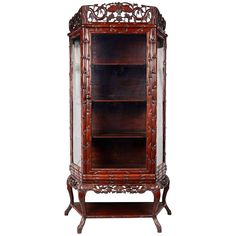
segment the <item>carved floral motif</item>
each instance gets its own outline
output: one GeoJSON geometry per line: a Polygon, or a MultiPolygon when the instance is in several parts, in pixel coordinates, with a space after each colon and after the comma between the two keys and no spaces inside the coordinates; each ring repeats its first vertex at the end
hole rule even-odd
{"type": "Polygon", "coordinates": [[[96,185],[95,187],[94,185],[93,191],[96,193],[143,193],[148,190],[147,189],[146,186],[142,185],[96,185]]]}
{"type": "Polygon", "coordinates": [[[165,30],[166,26],[166,22],[164,18],[159,12],[159,11],[158,9],[157,20],[157,24],[159,27],[160,28],[163,30],[165,30]]]}
{"type": "Polygon", "coordinates": [[[87,16],[88,22],[140,22],[144,22],[146,23],[151,21],[152,17],[151,7],[142,5],[138,6],[137,4],[123,3],[119,3],[121,2],[117,3],[114,3],[98,5],[97,4],[89,6],[87,13],[87,16]]]}
{"type": "Polygon", "coordinates": [[[83,191],[93,191],[96,193],[106,193],[104,194],[111,193],[143,193],[147,191],[154,191],[152,192],[158,191],[162,188],[164,188],[168,185],[169,181],[169,179],[167,175],[163,176],[162,180],[159,181],[154,184],[144,184],[146,183],[133,185],[131,184],[126,184],[122,185],[114,184],[99,184],[93,183],[95,184],[90,184],[82,183],[81,180],[76,179],[72,174],[68,178],[68,182],[70,186],[76,189],[83,191]]]}
{"type": "Polygon", "coordinates": [[[110,22],[110,23],[114,22],[139,23],[148,23],[156,24],[160,29],[165,30],[166,24],[165,20],[162,16],[159,11],[156,7],[143,5],[134,4],[117,2],[118,3],[113,3],[98,5],[98,4],[82,6],[78,12],[77,12],[69,22],[69,28],[71,32],[80,28],[84,24],[96,22],[110,22]]]}
{"type": "Polygon", "coordinates": [[[69,22],[69,30],[72,31],[73,31],[79,28],[80,26],[81,28],[82,22],[82,18],[81,16],[82,12],[82,8],[80,8],[80,10],[73,16],[69,22]]]}

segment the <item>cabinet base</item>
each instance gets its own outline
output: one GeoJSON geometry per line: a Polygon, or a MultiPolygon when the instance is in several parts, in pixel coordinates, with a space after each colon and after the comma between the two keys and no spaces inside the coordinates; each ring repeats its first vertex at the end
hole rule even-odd
{"type": "MultiPolygon", "coordinates": [[[[168,206],[166,202],[166,198],[169,187],[169,179],[167,176],[159,184],[152,186],[143,186],[143,188],[138,188],[147,191],[152,191],[154,198],[154,202],[85,202],[85,198],[86,192],[90,190],[94,191],[94,187],[86,185],[76,185],[74,181],[71,181],[71,176],[68,177],[67,183],[67,187],[70,197],[70,203],[68,207],[65,211],[65,215],[68,215],[72,208],[76,210],[82,217],[80,223],[77,228],[77,232],[81,233],[87,218],[149,218],[153,218],[153,220],[158,232],[161,232],[162,230],[161,226],[157,218],[157,216],[161,211],[164,207],[166,210],[168,215],[171,215],[171,211],[168,206]],[[72,187],[76,188],[78,191],[79,202],[74,202],[74,198],[73,194],[72,187]],[[162,201],[160,201],[161,193],[161,188],[163,188],[162,201]]],[[[129,187],[125,189],[132,193],[134,189],[129,187]]],[[[120,192],[120,188],[118,185],[118,189],[120,192]]]]}

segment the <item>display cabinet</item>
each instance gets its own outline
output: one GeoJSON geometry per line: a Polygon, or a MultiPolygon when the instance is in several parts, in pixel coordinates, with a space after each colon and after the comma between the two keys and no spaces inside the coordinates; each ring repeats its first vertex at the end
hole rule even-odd
{"type": "Polygon", "coordinates": [[[70,203],[64,214],[67,215],[73,207],[82,217],[77,230],[80,234],[87,218],[118,217],[152,217],[158,232],[161,232],[161,226],[157,219],[158,213],[164,208],[171,214],[166,202],[166,197],[169,187],[169,179],[166,174],[165,141],[165,108],[166,86],[166,45],[165,20],[156,7],[125,3],[110,3],[112,4],[92,5],[82,6],[69,22],[70,62],[70,174],[67,180],[67,187],[70,197],[70,203]],[[86,191],[93,191],[97,193],[143,193],[150,190],[154,197],[154,202],[117,202],[113,203],[85,202],[86,191]],[[73,189],[77,190],[79,202],[74,201],[73,189]]]}

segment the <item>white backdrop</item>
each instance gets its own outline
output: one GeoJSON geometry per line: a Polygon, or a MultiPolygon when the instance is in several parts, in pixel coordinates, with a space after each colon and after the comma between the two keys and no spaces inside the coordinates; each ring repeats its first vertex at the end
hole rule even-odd
{"type": "MultiPolygon", "coordinates": [[[[30,236],[55,235],[59,236],[76,235],[76,228],[80,220],[79,215],[72,210],[67,218],[62,214],[70,201],[65,184],[69,171],[69,98],[68,79],[69,73],[68,34],[68,21],[77,11],[82,4],[99,3],[104,1],[55,0],[28,1],[30,0],[0,2],[0,112],[0,218],[0,235],[19,235],[30,236]]],[[[168,44],[167,65],[167,149],[168,173],[171,180],[171,186],[168,196],[168,203],[173,212],[173,216],[167,216],[164,210],[158,217],[163,228],[162,236],[236,235],[235,220],[235,204],[236,192],[234,186],[236,175],[235,167],[236,151],[236,104],[236,67],[235,63],[236,47],[236,39],[235,24],[236,20],[234,0],[191,0],[164,0],[154,1],[148,0],[135,2],[157,6],[167,21],[168,44]]],[[[95,220],[89,219],[86,223],[83,232],[83,236],[96,235],[157,235],[152,219],[109,219],[95,220]]],[[[91,201],[125,201],[152,200],[152,195],[148,193],[143,195],[97,195],[89,193],[87,199],[91,201]]]]}

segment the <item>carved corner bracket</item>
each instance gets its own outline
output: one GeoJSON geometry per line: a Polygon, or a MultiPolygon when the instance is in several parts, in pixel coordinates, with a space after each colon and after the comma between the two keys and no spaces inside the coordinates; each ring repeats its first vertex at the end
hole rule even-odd
{"type": "Polygon", "coordinates": [[[67,182],[72,188],[77,189],[78,189],[78,182],[74,176],[72,175],[70,175],[67,180],[67,182]]]}
{"type": "Polygon", "coordinates": [[[157,11],[156,16],[156,22],[157,26],[162,30],[165,31],[166,27],[166,22],[164,18],[157,8],[156,9],[156,13],[157,11]]]}
{"type": "Polygon", "coordinates": [[[69,24],[69,28],[70,32],[71,32],[78,29],[82,26],[82,8],[80,8],[78,12],[70,19],[69,24]]]}
{"type": "Polygon", "coordinates": [[[168,176],[166,175],[165,175],[160,182],[161,188],[166,188],[170,181],[168,176]]]}

